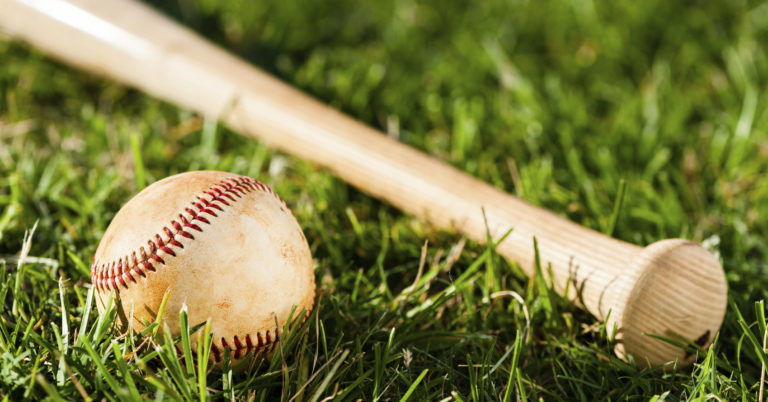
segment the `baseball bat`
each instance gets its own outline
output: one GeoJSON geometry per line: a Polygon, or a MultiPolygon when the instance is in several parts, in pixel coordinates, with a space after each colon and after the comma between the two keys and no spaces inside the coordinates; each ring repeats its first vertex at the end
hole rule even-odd
{"type": "Polygon", "coordinates": [[[497,246],[497,251],[533,276],[535,260],[533,237],[537,239],[541,263],[551,265],[551,276],[555,289],[607,324],[607,329],[617,337],[616,353],[624,359],[630,353],[637,361],[655,365],[674,360],[686,365],[695,358],[680,347],[651,335],[688,340],[703,346],[709,345],[720,327],[725,312],[727,288],[723,270],[718,260],[701,246],[683,239],[662,240],[643,248],[592,231],[506,193],[356,121],[294,89],[219,48],[148,7],[131,0],[0,0],[0,29],[68,63],[111,78],[193,111],[215,117],[235,130],[257,138],[274,147],[324,166],[352,185],[438,227],[459,231],[475,241],[484,242],[488,234],[497,239],[512,228],[511,234],[497,246]]]}

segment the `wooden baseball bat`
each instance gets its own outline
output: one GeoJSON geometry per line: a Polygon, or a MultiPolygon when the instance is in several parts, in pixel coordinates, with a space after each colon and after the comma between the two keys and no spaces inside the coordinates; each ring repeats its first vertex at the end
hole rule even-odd
{"type": "Polygon", "coordinates": [[[663,240],[642,248],[617,240],[578,225],[517,198],[384,135],[316,101],[224,51],[144,5],[130,0],[0,0],[0,29],[78,67],[102,74],[194,111],[217,118],[239,132],[258,138],[275,147],[326,167],[351,184],[441,228],[457,230],[472,239],[484,242],[488,231],[496,239],[512,228],[511,234],[496,247],[499,253],[520,265],[530,275],[534,270],[533,237],[537,239],[542,264],[551,264],[554,287],[616,331],[618,356],[633,355],[638,361],[656,365],[676,359],[684,365],[695,358],[682,349],[647,334],[684,338],[705,346],[710,344],[722,321],[726,306],[726,283],[720,262],[699,245],[682,239],[663,240]],[[487,217],[487,230],[482,211],[487,217]]]}

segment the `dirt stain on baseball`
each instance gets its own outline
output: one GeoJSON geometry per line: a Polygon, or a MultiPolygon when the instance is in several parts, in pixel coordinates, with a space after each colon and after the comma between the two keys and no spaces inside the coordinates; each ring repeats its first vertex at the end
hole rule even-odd
{"type": "Polygon", "coordinates": [[[216,308],[222,310],[226,310],[230,309],[232,305],[230,300],[229,299],[225,299],[225,300],[215,304],[216,308]]]}

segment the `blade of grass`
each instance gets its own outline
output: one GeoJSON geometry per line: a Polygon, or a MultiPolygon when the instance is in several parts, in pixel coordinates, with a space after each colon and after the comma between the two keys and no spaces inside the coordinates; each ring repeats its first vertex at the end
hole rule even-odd
{"type": "Polygon", "coordinates": [[[37,374],[35,378],[48,395],[49,399],[53,401],[65,401],[65,399],[58,393],[57,389],[50,384],[45,378],[42,374],[37,374]]]}
{"type": "Polygon", "coordinates": [[[36,381],[38,368],[44,354],[39,354],[35,360],[31,373],[30,377],[30,381],[24,393],[23,397],[25,400],[29,399],[34,388],[36,381]]]}
{"type": "Polygon", "coordinates": [[[411,396],[413,394],[420,383],[429,371],[429,369],[424,369],[417,378],[410,386],[406,392],[400,400],[400,402],[407,402],[411,396]]]}
{"type": "Polygon", "coordinates": [[[626,181],[623,177],[619,182],[619,189],[609,221],[608,225],[604,231],[607,236],[613,236],[615,229],[617,223],[619,218],[622,207],[623,207],[626,189],[626,181]]]}
{"type": "MultiPolygon", "coordinates": [[[[757,319],[758,327],[763,336],[762,345],[762,351],[764,354],[768,353],[768,349],[766,349],[766,344],[768,340],[768,328],[766,328],[766,321],[764,300],[755,303],[755,307],[757,319]]],[[[763,402],[764,396],[765,395],[764,391],[766,370],[766,366],[765,362],[761,362],[760,375],[760,383],[758,395],[758,402],[763,402]]]]}
{"type": "MultiPolygon", "coordinates": [[[[157,324],[152,331],[152,337],[157,339],[157,334],[159,330],[163,324],[162,318],[170,295],[171,290],[169,288],[164,294],[164,295],[159,308],[158,309],[154,324],[157,324]]],[[[160,339],[166,339],[161,336],[160,339]]]]}
{"type": "Polygon", "coordinates": [[[27,231],[25,231],[22,243],[22,247],[20,252],[13,292],[12,314],[21,316],[24,320],[29,320],[25,312],[19,308],[19,302],[24,299],[21,296],[21,288],[24,276],[24,272],[25,260],[29,253],[31,246],[32,239],[33,237],[39,221],[35,221],[35,222],[31,229],[27,231]]]}
{"type": "Polygon", "coordinates": [[[124,355],[120,345],[116,341],[112,341],[112,349],[115,355],[115,361],[121,374],[123,382],[124,382],[128,390],[130,396],[132,400],[137,401],[142,399],[134,381],[131,373],[126,363],[124,355]]]}
{"type": "Polygon", "coordinates": [[[59,277],[58,285],[61,309],[61,335],[62,345],[61,352],[62,356],[59,362],[59,367],[56,378],[57,384],[59,386],[63,386],[66,377],[65,368],[65,363],[64,358],[68,355],[69,349],[69,324],[67,318],[69,314],[69,304],[65,294],[65,289],[63,279],[63,275],[59,277]]]}
{"type": "Polygon", "coordinates": [[[320,385],[316,390],[310,400],[310,402],[317,402],[338,370],[340,366],[345,360],[349,354],[349,350],[345,350],[330,370],[326,375],[320,385]]]}
{"type": "Polygon", "coordinates": [[[208,319],[203,328],[202,337],[198,338],[197,361],[198,394],[201,402],[208,400],[207,379],[207,366],[209,362],[212,342],[212,337],[210,331],[210,322],[208,319]]]}
{"type": "Polygon", "coordinates": [[[763,350],[761,342],[758,341],[751,328],[752,325],[748,324],[742,315],[740,311],[733,301],[733,300],[729,298],[729,303],[732,309],[737,315],[736,319],[738,324],[742,331],[742,335],[747,338],[755,353],[762,365],[766,365],[766,354],[763,350]]]}
{"type": "Polygon", "coordinates": [[[146,185],[145,170],[142,157],[139,135],[134,133],[130,137],[130,142],[134,165],[134,169],[135,183],[138,192],[145,188],[146,185]]]}
{"type": "Polygon", "coordinates": [[[181,337],[181,341],[187,376],[189,378],[195,378],[196,373],[194,367],[194,359],[191,346],[190,337],[188,317],[188,310],[186,304],[183,304],[179,314],[181,337]]]}
{"type": "Polygon", "coordinates": [[[87,329],[95,293],[95,287],[91,286],[88,290],[85,306],[83,308],[83,314],[80,325],[77,338],[74,344],[75,346],[79,346],[81,342],[81,338],[87,334],[87,329]]]}
{"type": "Polygon", "coordinates": [[[161,333],[163,342],[154,346],[158,356],[161,360],[168,374],[178,390],[185,400],[192,400],[192,392],[188,378],[185,375],[185,370],[181,365],[175,348],[175,344],[170,335],[170,330],[166,325],[161,333]]]}
{"type": "MultiPolygon", "coordinates": [[[[102,356],[94,350],[90,342],[85,338],[82,343],[82,346],[90,357],[93,363],[96,367],[96,373],[102,377],[114,394],[116,396],[121,400],[125,400],[124,395],[124,390],[117,381],[104,364],[102,356]]],[[[115,400],[107,394],[107,398],[111,400],[115,400]]]]}
{"type": "Polygon", "coordinates": [[[67,255],[74,264],[77,269],[79,273],[86,277],[90,277],[90,270],[78,255],[71,251],[67,250],[67,255]]]}
{"type": "Polygon", "coordinates": [[[103,314],[100,314],[96,324],[92,329],[90,335],[90,341],[93,343],[97,343],[103,340],[114,320],[116,313],[116,308],[113,308],[114,292],[113,290],[111,294],[107,299],[107,302],[103,314]]]}

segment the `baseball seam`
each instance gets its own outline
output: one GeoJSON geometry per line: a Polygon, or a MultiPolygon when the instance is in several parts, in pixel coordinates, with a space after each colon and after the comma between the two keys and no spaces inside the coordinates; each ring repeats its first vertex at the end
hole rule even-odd
{"type": "MultiPolygon", "coordinates": [[[[230,349],[232,360],[238,360],[245,357],[248,353],[253,352],[255,357],[262,353],[270,353],[274,351],[280,338],[280,330],[278,326],[274,330],[274,338],[270,329],[267,329],[264,334],[257,332],[255,337],[247,335],[241,339],[236,334],[230,344],[224,337],[220,337],[221,347],[220,349],[214,341],[211,345],[211,352],[215,362],[219,362],[223,360],[226,348],[230,349]]],[[[288,328],[289,332],[297,321],[300,328],[303,326],[311,315],[311,311],[307,310],[300,321],[296,316],[291,321],[288,328]]],[[[192,354],[197,357],[197,351],[193,347],[192,354]]]]}
{"type": "Polygon", "coordinates": [[[91,269],[91,281],[101,291],[117,290],[120,286],[126,289],[137,282],[138,277],[146,278],[148,273],[156,271],[158,267],[165,265],[165,257],[176,257],[176,251],[172,248],[183,249],[180,236],[190,240],[195,240],[193,232],[204,232],[199,224],[211,224],[211,218],[219,217],[215,211],[224,212],[224,207],[229,207],[231,202],[235,202],[247,193],[259,190],[271,194],[284,204],[277,194],[264,184],[255,179],[247,177],[234,177],[223,180],[207,189],[193,201],[191,205],[178,214],[178,218],[170,221],[171,228],[164,226],[160,232],[155,234],[153,239],[148,240],[146,246],[141,246],[124,257],[105,263],[100,263],[94,259],[91,269]]]}
{"type": "MultiPolygon", "coordinates": [[[[270,330],[266,330],[264,337],[259,331],[256,336],[257,343],[255,345],[250,335],[246,335],[243,342],[235,335],[231,344],[223,337],[220,338],[222,349],[230,348],[232,359],[239,359],[246,356],[249,352],[253,351],[254,353],[269,352],[273,351],[279,338],[279,330],[275,328],[274,340],[270,334],[270,330]]],[[[211,351],[215,361],[221,361],[223,358],[223,351],[219,349],[215,343],[211,343],[211,351]]]]}
{"type": "MultiPolygon", "coordinates": [[[[165,259],[177,256],[177,252],[184,248],[181,237],[194,241],[194,232],[203,233],[202,224],[210,225],[212,220],[228,207],[248,193],[259,190],[273,196],[285,206],[285,202],[269,187],[254,178],[239,176],[225,179],[203,191],[199,196],[174,219],[158,233],[143,246],[116,260],[100,264],[95,258],[91,268],[91,281],[98,290],[104,292],[119,291],[121,287],[127,289],[138,282],[139,277],[147,279],[147,276],[166,264],[165,259]]],[[[273,335],[269,329],[263,334],[258,331],[253,338],[249,333],[242,337],[234,336],[230,343],[225,337],[220,337],[221,349],[228,348],[233,352],[233,358],[238,359],[252,351],[259,352],[263,349],[272,350],[279,339],[279,332],[276,327],[273,335]]],[[[220,361],[223,353],[214,342],[211,349],[215,361],[220,361]]]]}

